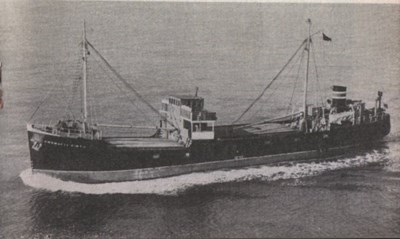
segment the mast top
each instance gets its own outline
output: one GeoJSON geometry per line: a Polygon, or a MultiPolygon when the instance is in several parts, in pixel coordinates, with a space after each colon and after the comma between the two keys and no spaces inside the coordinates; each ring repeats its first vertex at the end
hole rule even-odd
{"type": "Polygon", "coordinates": [[[86,37],[86,22],[87,21],[83,20],[83,33],[82,37],[83,43],[85,43],[84,47],[87,48],[86,45],[87,40],[86,37]]]}

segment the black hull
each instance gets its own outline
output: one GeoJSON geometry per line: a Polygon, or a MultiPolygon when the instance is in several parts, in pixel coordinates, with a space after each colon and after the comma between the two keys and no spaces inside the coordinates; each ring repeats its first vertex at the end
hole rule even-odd
{"type": "Polygon", "coordinates": [[[90,176],[98,172],[96,177],[83,177],[83,181],[87,180],[95,182],[137,180],[176,175],[186,173],[229,167],[249,166],[270,162],[291,160],[297,157],[302,159],[320,157],[336,152],[343,153],[344,152],[332,149],[346,148],[346,146],[367,144],[380,139],[390,132],[390,120],[389,115],[385,115],[384,119],[371,123],[352,126],[332,126],[330,132],[318,132],[306,134],[299,132],[293,132],[257,135],[249,137],[225,138],[217,138],[213,140],[205,140],[193,141],[190,147],[141,147],[116,147],[105,140],[91,140],[87,139],[62,137],[28,130],[29,146],[33,171],[42,172],[55,176],[59,174],[64,175],[64,179],[74,180],[73,174],[81,175],[89,172],[90,176]],[[101,174],[121,172],[125,175],[136,174],[132,177],[109,177],[102,179],[101,174]],[[256,160],[254,158],[261,158],[266,160],[256,160]],[[68,178],[68,171],[72,176],[68,178]]]}

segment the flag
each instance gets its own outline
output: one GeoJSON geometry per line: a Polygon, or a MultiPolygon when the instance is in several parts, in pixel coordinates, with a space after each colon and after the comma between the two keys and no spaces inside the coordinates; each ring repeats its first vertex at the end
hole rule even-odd
{"type": "Polygon", "coordinates": [[[323,40],[326,41],[332,41],[332,39],[323,33],[322,32],[323,38],[323,40]]]}

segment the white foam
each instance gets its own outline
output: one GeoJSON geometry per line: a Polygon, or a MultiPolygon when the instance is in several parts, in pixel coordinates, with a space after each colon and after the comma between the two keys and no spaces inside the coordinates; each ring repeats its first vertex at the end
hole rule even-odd
{"type": "Polygon", "coordinates": [[[43,174],[35,173],[34,175],[30,169],[23,171],[20,176],[24,184],[36,188],[51,191],[55,191],[76,192],[88,194],[111,194],[115,193],[128,194],[151,194],[174,195],[193,186],[205,185],[217,183],[238,181],[259,180],[272,181],[288,179],[296,179],[318,175],[326,171],[363,166],[372,163],[383,162],[386,158],[386,154],[375,151],[372,153],[354,157],[341,159],[331,162],[307,163],[299,163],[291,165],[279,166],[264,166],[240,169],[223,170],[195,173],[166,178],[155,179],[151,180],[111,183],[93,184],[89,184],[65,181],[43,174]]]}
{"type": "Polygon", "coordinates": [[[400,144],[397,140],[397,142],[390,142],[389,145],[390,150],[388,154],[388,156],[390,159],[391,160],[387,162],[386,165],[385,169],[390,172],[400,172],[400,144]]]}

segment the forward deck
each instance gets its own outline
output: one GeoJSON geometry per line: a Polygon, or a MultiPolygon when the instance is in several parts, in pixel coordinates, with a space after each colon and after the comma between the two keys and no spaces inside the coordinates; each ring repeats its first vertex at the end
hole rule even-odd
{"type": "Polygon", "coordinates": [[[184,148],[184,145],[172,140],[157,138],[142,138],[124,137],[126,138],[120,137],[106,137],[108,138],[103,138],[103,140],[112,145],[118,148],[128,148],[153,149],[157,148],[166,149],[171,149],[184,148]]]}

